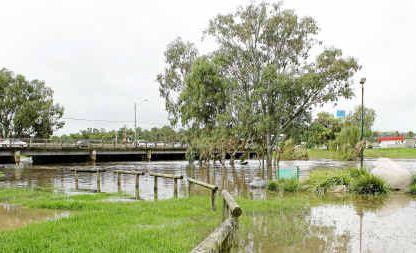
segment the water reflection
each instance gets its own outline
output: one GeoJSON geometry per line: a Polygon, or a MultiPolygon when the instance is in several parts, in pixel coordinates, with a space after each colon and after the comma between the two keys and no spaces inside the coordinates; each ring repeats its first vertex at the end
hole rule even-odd
{"type": "Polygon", "coordinates": [[[346,197],[342,198],[330,196],[320,200],[318,204],[292,213],[278,212],[247,214],[249,222],[242,224],[239,234],[238,246],[231,252],[255,252],[259,253],[284,252],[416,252],[416,199],[404,194],[394,194],[384,199],[367,199],[346,197]]]}
{"type": "Polygon", "coordinates": [[[50,220],[54,220],[65,217],[69,216],[69,212],[60,212],[52,210],[38,209],[32,209],[6,203],[0,203],[0,231],[10,230],[27,225],[28,224],[38,221],[50,220]]]}
{"type": "MultiPolygon", "coordinates": [[[[16,186],[21,187],[45,187],[66,193],[91,192],[101,191],[106,192],[116,192],[121,191],[141,199],[150,200],[154,199],[154,178],[148,175],[140,176],[139,181],[139,195],[136,194],[136,181],[134,175],[122,175],[118,184],[117,175],[112,171],[119,170],[127,170],[150,171],[169,174],[182,175],[217,185],[222,189],[228,189],[233,195],[247,196],[254,199],[263,199],[267,197],[267,193],[260,189],[255,189],[248,187],[255,177],[267,180],[267,174],[275,174],[274,170],[268,172],[255,160],[250,160],[247,165],[236,164],[235,167],[223,167],[218,163],[202,168],[191,166],[186,162],[133,162],[99,163],[94,166],[85,164],[70,165],[34,166],[28,165],[16,167],[12,164],[0,169],[6,175],[0,179],[0,187],[16,186]],[[97,178],[96,173],[79,173],[78,178],[78,184],[76,184],[75,175],[71,168],[90,168],[107,170],[97,178]]],[[[340,168],[356,166],[355,162],[345,162],[322,159],[311,161],[281,161],[281,167],[301,167],[301,179],[306,178],[310,170],[317,168],[340,168]]],[[[158,199],[172,198],[175,193],[172,179],[158,178],[158,199]]],[[[416,174],[416,160],[412,159],[394,160],[416,174]]],[[[186,180],[178,180],[178,197],[188,196],[186,180]]],[[[365,163],[366,167],[373,168],[375,160],[368,159],[365,163]]],[[[205,190],[194,186],[195,193],[205,193],[205,190]]]]}

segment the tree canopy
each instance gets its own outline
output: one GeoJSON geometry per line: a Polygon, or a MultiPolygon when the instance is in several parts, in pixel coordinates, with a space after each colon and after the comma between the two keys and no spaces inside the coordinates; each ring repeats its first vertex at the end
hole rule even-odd
{"type": "Polygon", "coordinates": [[[27,137],[32,136],[46,138],[53,134],[54,131],[63,127],[64,123],[61,119],[65,109],[59,104],[54,102],[52,89],[46,86],[44,81],[36,80],[28,80],[22,75],[16,75],[12,72],[3,68],[0,72],[0,134],[4,137],[27,137]]]}
{"type": "Polygon", "coordinates": [[[321,42],[316,39],[319,29],[313,17],[298,17],[293,10],[284,10],[280,4],[255,3],[238,8],[235,12],[223,15],[218,15],[209,21],[208,28],[204,31],[205,36],[214,38],[218,45],[214,51],[202,56],[198,55],[197,50],[192,43],[177,39],[168,45],[165,55],[165,70],[157,76],[160,86],[160,95],[165,98],[167,109],[174,125],[178,122],[188,124],[192,112],[192,123],[201,122],[197,131],[212,131],[212,128],[223,129],[222,136],[228,138],[227,143],[233,143],[239,147],[244,147],[248,144],[264,149],[269,166],[273,149],[277,146],[278,138],[281,134],[289,135],[299,125],[310,118],[312,108],[330,102],[336,102],[340,97],[349,98],[353,95],[351,86],[353,74],[360,68],[353,57],[343,57],[341,49],[321,47],[321,42]]]}

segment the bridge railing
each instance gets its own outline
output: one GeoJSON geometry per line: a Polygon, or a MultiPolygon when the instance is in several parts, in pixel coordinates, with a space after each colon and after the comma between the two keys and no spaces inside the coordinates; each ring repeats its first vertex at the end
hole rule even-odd
{"type": "Polygon", "coordinates": [[[0,148],[44,148],[65,149],[69,148],[90,149],[156,149],[160,150],[167,149],[177,149],[181,150],[187,148],[187,144],[180,143],[176,142],[140,142],[136,144],[131,142],[122,142],[113,140],[99,139],[88,139],[78,140],[66,139],[52,138],[48,139],[34,138],[13,138],[9,139],[0,139],[0,148]]]}

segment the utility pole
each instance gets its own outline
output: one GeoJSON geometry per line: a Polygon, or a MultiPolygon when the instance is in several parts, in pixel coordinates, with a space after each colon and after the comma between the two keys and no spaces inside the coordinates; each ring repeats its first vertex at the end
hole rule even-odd
{"type": "Polygon", "coordinates": [[[360,169],[363,169],[364,157],[364,155],[365,143],[363,143],[364,137],[364,115],[365,117],[364,110],[364,84],[366,80],[366,78],[361,78],[360,82],[361,86],[361,94],[362,92],[361,101],[361,132],[360,141],[363,146],[361,147],[360,162],[360,169]]]}

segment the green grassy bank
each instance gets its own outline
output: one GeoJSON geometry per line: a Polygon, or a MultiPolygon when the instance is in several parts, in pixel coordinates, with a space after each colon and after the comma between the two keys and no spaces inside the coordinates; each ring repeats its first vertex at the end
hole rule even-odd
{"type": "MultiPolygon", "coordinates": [[[[10,231],[0,232],[0,252],[188,252],[200,242],[221,223],[221,200],[217,198],[218,211],[214,212],[210,210],[209,196],[197,196],[183,199],[152,202],[141,201],[128,203],[112,202],[102,202],[112,195],[105,194],[68,196],[37,190],[7,189],[0,189],[0,202],[16,203],[31,208],[39,208],[59,210],[71,210],[71,216],[55,221],[44,221],[35,223],[10,231]]],[[[309,199],[303,195],[290,197],[276,198],[269,200],[251,200],[240,197],[237,201],[243,209],[243,215],[240,219],[242,231],[251,229],[253,221],[252,216],[264,213],[275,212],[277,216],[302,211],[302,207],[309,207],[309,199]]],[[[289,235],[293,227],[286,224],[286,226],[278,226],[279,231],[284,235],[289,235]]],[[[290,243],[297,239],[291,237],[285,243],[290,243]]]]}
{"type": "Polygon", "coordinates": [[[215,228],[220,222],[220,211],[214,212],[210,211],[209,197],[194,197],[187,199],[170,200],[154,202],[111,203],[101,201],[110,196],[105,194],[72,196],[58,195],[43,191],[18,190],[14,189],[1,189],[0,194],[0,202],[6,202],[19,204],[33,208],[41,208],[72,211],[70,216],[56,221],[47,221],[35,223],[12,231],[0,232],[0,252],[188,252],[215,228]]]}
{"type": "MultiPolygon", "coordinates": [[[[383,157],[387,158],[408,159],[416,159],[416,149],[406,148],[380,148],[378,149],[366,149],[364,155],[368,158],[379,158],[383,157]]],[[[330,151],[326,150],[312,149],[308,149],[308,155],[309,159],[328,159],[341,160],[341,158],[337,152],[330,151]]]]}

